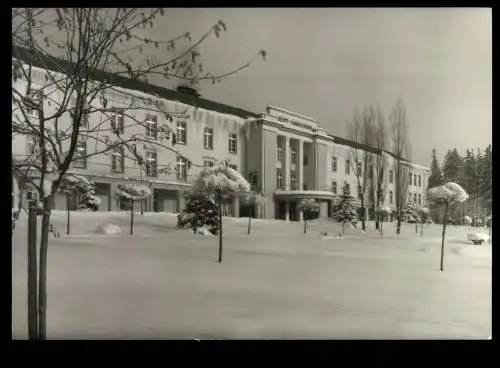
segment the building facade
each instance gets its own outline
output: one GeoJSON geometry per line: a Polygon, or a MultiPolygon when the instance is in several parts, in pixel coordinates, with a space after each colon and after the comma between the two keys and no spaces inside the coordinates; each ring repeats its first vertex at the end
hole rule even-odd
{"type": "MultiPolygon", "coordinates": [[[[141,82],[133,82],[109,89],[105,97],[106,104],[116,109],[116,114],[104,115],[96,111],[103,106],[102,99],[93,103],[94,111],[88,114],[77,147],[76,158],[68,172],[90,177],[96,183],[96,194],[101,200],[100,211],[128,210],[128,204],[119,202],[115,196],[118,184],[131,183],[147,184],[151,189],[151,196],[140,205],[144,211],[167,212],[180,212],[184,207],[185,195],[192,181],[203,168],[222,161],[227,162],[246,177],[253,189],[265,194],[265,203],[253,212],[268,219],[301,220],[302,213],[297,209],[301,199],[316,198],[320,203],[320,216],[329,217],[343,185],[349,183],[353,197],[357,197],[358,181],[353,169],[353,150],[383,157],[386,173],[383,186],[385,206],[395,207],[394,168],[396,159],[390,152],[380,152],[370,147],[360,147],[345,139],[328,134],[315,119],[269,105],[263,113],[255,113],[204,99],[186,92],[171,90],[141,82]],[[97,154],[106,149],[106,142],[111,141],[117,130],[124,140],[132,136],[144,137],[135,147],[137,156],[132,157],[119,149],[97,154]],[[126,111],[134,100],[135,104],[133,120],[126,111]],[[139,165],[136,157],[142,157],[146,165],[139,165]]],[[[406,194],[418,206],[425,206],[425,196],[429,169],[404,160],[404,173],[406,194]]],[[[17,135],[12,138],[13,160],[21,160],[35,150],[37,145],[29,135],[17,135]]],[[[33,89],[44,89],[45,70],[34,65],[33,72],[33,89]]],[[[249,212],[247,207],[236,198],[227,210],[229,215],[238,216],[249,212]]],[[[57,194],[53,205],[54,209],[66,209],[66,195],[57,194]]],[[[70,113],[62,116],[58,123],[61,128],[70,126],[70,113]]],[[[26,82],[21,79],[14,83],[18,91],[26,90],[26,82]]],[[[34,200],[35,193],[27,189],[22,200],[34,200]]],[[[13,110],[13,124],[23,120],[13,110]]],[[[57,98],[58,91],[53,91],[50,98],[57,98]]]]}

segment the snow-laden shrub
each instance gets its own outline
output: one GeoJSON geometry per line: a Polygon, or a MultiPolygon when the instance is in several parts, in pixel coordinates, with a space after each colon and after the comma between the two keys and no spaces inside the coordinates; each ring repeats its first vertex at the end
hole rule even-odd
{"type": "Polygon", "coordinates": [[[235,170],[224,164],[221,164],[203,169],[195,180],[192,185],[192,191],[196,193],[211,194],[216,194],[222,198],[227,198],[237,194],[250,192],[250,185],[246,179],[239,173],[235,170]]]}
{"type": "Polygon", "coordinates": [[[443,203],[447,202],[450,203],[452,202],[461,203],[468,199],[468,195],[462,187],[458,183],[450,182],[443,185],[428,189],[428,193],[429,199],[436,203],[443,203]]]}
{"type": "Polygon", "coordinates": [[[178,227],[184,227],[189,223],[195,233],[197,228],[206,226],[213,234],[217,234],[217,230],[219,225],[217,206],[213,195],[193,194],[187,198],[186,207],[178,216],[178,227]]]}
{"type": "Polygon", "coordinates": [[[318,213],[319,213],[319,208],[320,206],[318,202],[314,199],[304,199],[300,201],[299,206],[300,210],[302,210],[304,215],[304,220],[315,218],[316,218],[318,213]]]}
{"type": "Polygon", "coordinates": [[[135,201],[144,199],[151,195],[151,191],[149,186],[141,184],[119,184],[115,194],[121,199],[126,199],[135,201]]]}
{"type": "Polygon", "coordinates": [[[95,229],[95,233],[102,234],[110,235],[111,234],[116,234],[121,233],[121,229],[118,225],[111,223],[106,223],[99,226],[95,229]]]}
{"type": "Polygon", "coordinates": [[[471,226],[472,224],[472,218],[469,216],[464,216],[464,218],[463,219],[466,226],[471,226]]]}

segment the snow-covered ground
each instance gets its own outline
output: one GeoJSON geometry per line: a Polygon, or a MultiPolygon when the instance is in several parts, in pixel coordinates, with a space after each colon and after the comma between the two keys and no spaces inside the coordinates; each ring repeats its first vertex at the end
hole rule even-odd
{"type": "MultiPolygon", "coordinates": [[[[218,238],[195,235],[189,230],[176,229],[176,216],[169,214],[135,214],[134,235],[129,235],[130,213],[74,212],[71,218],[71,235],[66,235],[66,212],[54,211],[52,221],[61,234],[61,238],[49,237],[47,338],[128,338],[132,339],[165,338],[234,338],[419,339],[462,338],[485,339],[491,335],[491,244],[474,247],[466,240],[467,228],[450,226],[447,230],[445,272],[439,272],[440,225],[425,225],[423,239],[413,225],[404,225],[401,236],[395,234],[395,224],[384,224],[384,237],[377,235],[371,223],[365,233],[349,228],[342,239],[336,237],[342,228],[329,219],[308,222],[308,233],[303,235],[303,223],[252,219],[252,235],[247,235],[248,218],[224,218],[224,251],[222,264],[217,263],[218,238]],[[118,225],[122,232],[107,235],[95,230],[106,223],[118,225]]],[[[26,338],[26,218],[22,215],[13,236],[13,338],[26,338]]]]}

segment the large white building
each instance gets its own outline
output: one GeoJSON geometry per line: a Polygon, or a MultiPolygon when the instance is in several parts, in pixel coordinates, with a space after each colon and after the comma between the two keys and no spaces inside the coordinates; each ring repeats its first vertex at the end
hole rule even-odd
{"type": "MultiPolygon", "coordinates": [[[[269,105],[263,113],[256,113],[208,100],[181,90],[173,90],[137,81],[125,81],[120,77],[121,87],[110,89],[106,96],[107,106],[126,109],[135,98],[144,108],[134,109],[135,118],[144,124],[135,123],[119,112],[108,121],[99,113],[89,114],[86,125],[78,144],[77,155],[69,171],[92,178],[96,185],[96,194],[102,199],[99,210],[108,211],[126,208],[126,204],[117,202],[114,196],[119,183],[143,182],[152,188],[151,195],[143,205],[145,211],[158,211],[179,212],[184,206],[184,194],[193,179],[203,167],[212,165],[217,161],[228,161],[248,179],[254,189],[264,193],[267,199],[258,212],[266,218],[299,219],[301,215],[297,208],[298,201],[305,198],[314,198],[321,202],[320,216],[328,216],[344,182],[350,185],[352,196],[357,197],[357,181],[352,168],[354,143],[346,139],[328,134],[315,119],[269,105]],[[145,170],[134,160],[117,151],[106,154],[92,155],[104,148],[103,138],[107,136],[111,139],[115,129],[120,129],[123,140],[132,135],[141,135],[146,139],[137,146],[137,151],[147,162],[145,170]],[[160,111],[151,111],[151,106],[158,106],[158,102],[168,111],[178,112],[171,121],[160,111]],[[172,138],[161,127],[168,124],[175,132],[176,142],[173,146],[172,138]],[[171,150],[163,149],[167,145],[171,150]]],[[[404,173],[407,194],[419,206],[424,206],[429,169],[404,160],[404,173]]],[[[362,147],[362,151],[383,157],[387,173],[384,188],[385,205],[395,207],[394,170],[395,156],[387,151],[380,152],[370,147],[362,147]]],[[[21,160],[36,147],[30,135],[19,135],[12,138],[12,152],[14,160],[21,160]]],[[[35,90],[45,88],[45,70],[33,63],[33,81],[35,90]]],[[[247,214],[249,209],[235,199],[228,213],[236,216],[247,214]]],[[[55,199],[54,208],[66,209],[66,198],[61,194],[55,199]]],[[[26,91],[26,82],[21,77],[13,86],[19,91],[26,91]]],[[[58,120],[60,129],[69,125],[70,118],[68,113],[58,120]]],[[[35,194],[27,190],[25,199],[31,199],[35,194]]],[[[19,114],[13,114],[13,122],[19,121],[19,114]]],[[[102,73],[112,80],[119,77],[102,73]]],[[[58,98],[56,90],[50,98],[58,98]]],[[[98,100],[95,107],[100,108],[98,100]]],[[[36,115],[29,118],[36,120],[36,115]]]]}

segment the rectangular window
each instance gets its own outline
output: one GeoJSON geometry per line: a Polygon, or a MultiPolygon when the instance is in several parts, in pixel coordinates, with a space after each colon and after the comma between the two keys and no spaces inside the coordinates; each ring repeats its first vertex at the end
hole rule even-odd
{"type": "Polygon", "coordinates": [[[249,181],[251,188],[252,191],[257,191],[258,189],[258,172],[251,172],[249,175],[249,181]]]}
{"type": "Polygon", "coordinates": [[[123,173],[124,171],[124,148],[120,147],[113,150],[112,155],[112,172],[117,173],[123,173]]]}
{"type": "Polygon", "coordinates": [[[237,144],[238,140],[237,138],[237,134],[233,133],[230,133],[229,136],[229,152],[235,154],[237,153],[237,144]]]}
{"type": "Polygon", "coordinates": [[[418,204],[420,207],[421,203],[421,194],[418,194],[418,204]]]}
{"type": "Polygon", "coordinates": [[[389,173],[389,179],[391,184],[394,183],[394,175],[393,170],[390,170],[389,173]]]}
{"type": "Polygon", "coordinates": [[[146,151],[146,175],[150,177],[156,177],[158,176],[157,167],[158,166],[157,159],[157,152],[152,151],[148,151],[147,153],[146,151]]]}
{"type": "MultiPolygon", "coordinates": [[[[32,91],[31,89],[29,95],[35,104],[41,103],[40,102],[40,92],[41,91],[32,89],[32,91]]],[[[27,106],[26,111],[28,118],[35,120],[38,119],[38,110],[29,108],[27,106]]]]}
{"type": "Polygon", "coordinates": [[[276,171],[276,183],[277,189],[284,189],[283,186],[283,181],[282,170],[281,168],[277,168],[276,171]]]}
{"type": "Polygon", "coordinates": [[[414,204],[418,203],[417,202],[417,195],[418,194],[414,193],[413,200],[414,204]]]}
{"type": "Polygon", "coordinates": [[[344,184],[348,192],[352,194],[350,191],[350,185],[351,184],[347,183],[347,181],[344,181],[344,184]]]}
{"type": "Polygon", "coordinates": [[[77,144],[75,152],[74,161],[74,167],[77,168],[86,169],[87,167],[87,146],[86,141],[79,141],[77,144]]]}
{"type": "Polygon", "coordinates": [[[27,194],[27,201],[36,201],[38,198],[38,193],[35,191],[30,191],[32,190],[28,191],[27,190],[26,196],[27,194]]]}
{"type": "Polygon", "coordinates": [[[277,136],[277,161],[279,162],[283,162],[283,141],[282,136],[277,136]]]}
{"type": "Polygon", "coordinates": [[[418,187],[421,187],[421,175],[419,175],[418,178],[418,187]]]}
{"type": "Polygon", "coordinates": [[[389,191],[389,201],[392,206],[393,203],[393,192],[391,191],[389,191]]]}
{"type": "Polygon", "coordinates": [[[146,117],[145,123],[146,133],[146,137],[157,139],[158,129],[158,127],[157,116],[149,114],[147,114],[146,117]]]}
{"type": "Polygon", "coordinates": [[[350,161],[351,160],[347,159],[345,161],[345,174],[348,175],[350,174],[350,161]]]}
{"type": "Polygon", "coordinates": [[[204,148],[207,149],[213,149],[213,129],[211,128],[205,128],[204,131],[204,148]]]}
{"type": "Polygon", "coordinates": [[[337,159],[334,155],[332,158],[332,170],[333,172],[337,172],[337,159]]]}
{"type": "Polygon", "coordinates": [[[332,183],[332,193],[336,195],[337,195],[337,183],[338,182],[334,181],[332,183]]]}
{"type": "Polygon", "coordinates": [[[299,189],[298,186],[296,171],[290,171],[290,177],[291,183],[290,181],[291,186],[291,190],[297,190],[299,189]]]}
{"type": "Polygon", "coordinates": [[[412,173],[409,173],[409,184],[411,187],[412,183],[412,173]]]}
{"type": "Polygon", "coordinates": [[[362,175],[362,163],[360,162],[358,162],[357,167],[357,174],[358,176],[362,175]]]}
{"type": "Polygon", "coordinates": [[[416,186],[417,186],[417,176],[415,173],[413,176],[413,185],[416,186]]]}
{"type": "Polygon", "coordinates": [[[80,127],[88,128],[89,124],[90,107],[84,107],[82,111],[80,125],[80,127]]]}
{"type": "Polygon", "coordinates": [[[124,116],[122,112],[118,110],[116,110],[111,114],[110,119],[112,130],[113,133],[118,135],[119,134],[124,134],[124,116]]]}
{"type": "Polygon", "coordinates": [[[303,158],[303,166],[307,166],[308,164],[308,158],[309,157],[305,156],[303,158]]]}
{"type": "Polygon", "coordinates": [[[213,167],[214,165],[214,164],[213,160],[204,160],[204,167],[213,167]]]}
{"type": "Polygon", "coordinates": [[[184,157],[180,156],[177,157],[176,166],[176,171],[177,179],[179,180],[183,180],[183,181],[187,180],[187,161],[184,157]]]}
{"type": "Polygon", "coordinates": [[[187,126],[186,122],[177,122],[176,129],[176,143],[186,145],[187,143],[187,126]]]}
{"type": "Polygon", "coordinates": [[[292,164],[296,164],[296,148],[293,146],[289,147],[291,148],[291,162],[292,164]]]}

